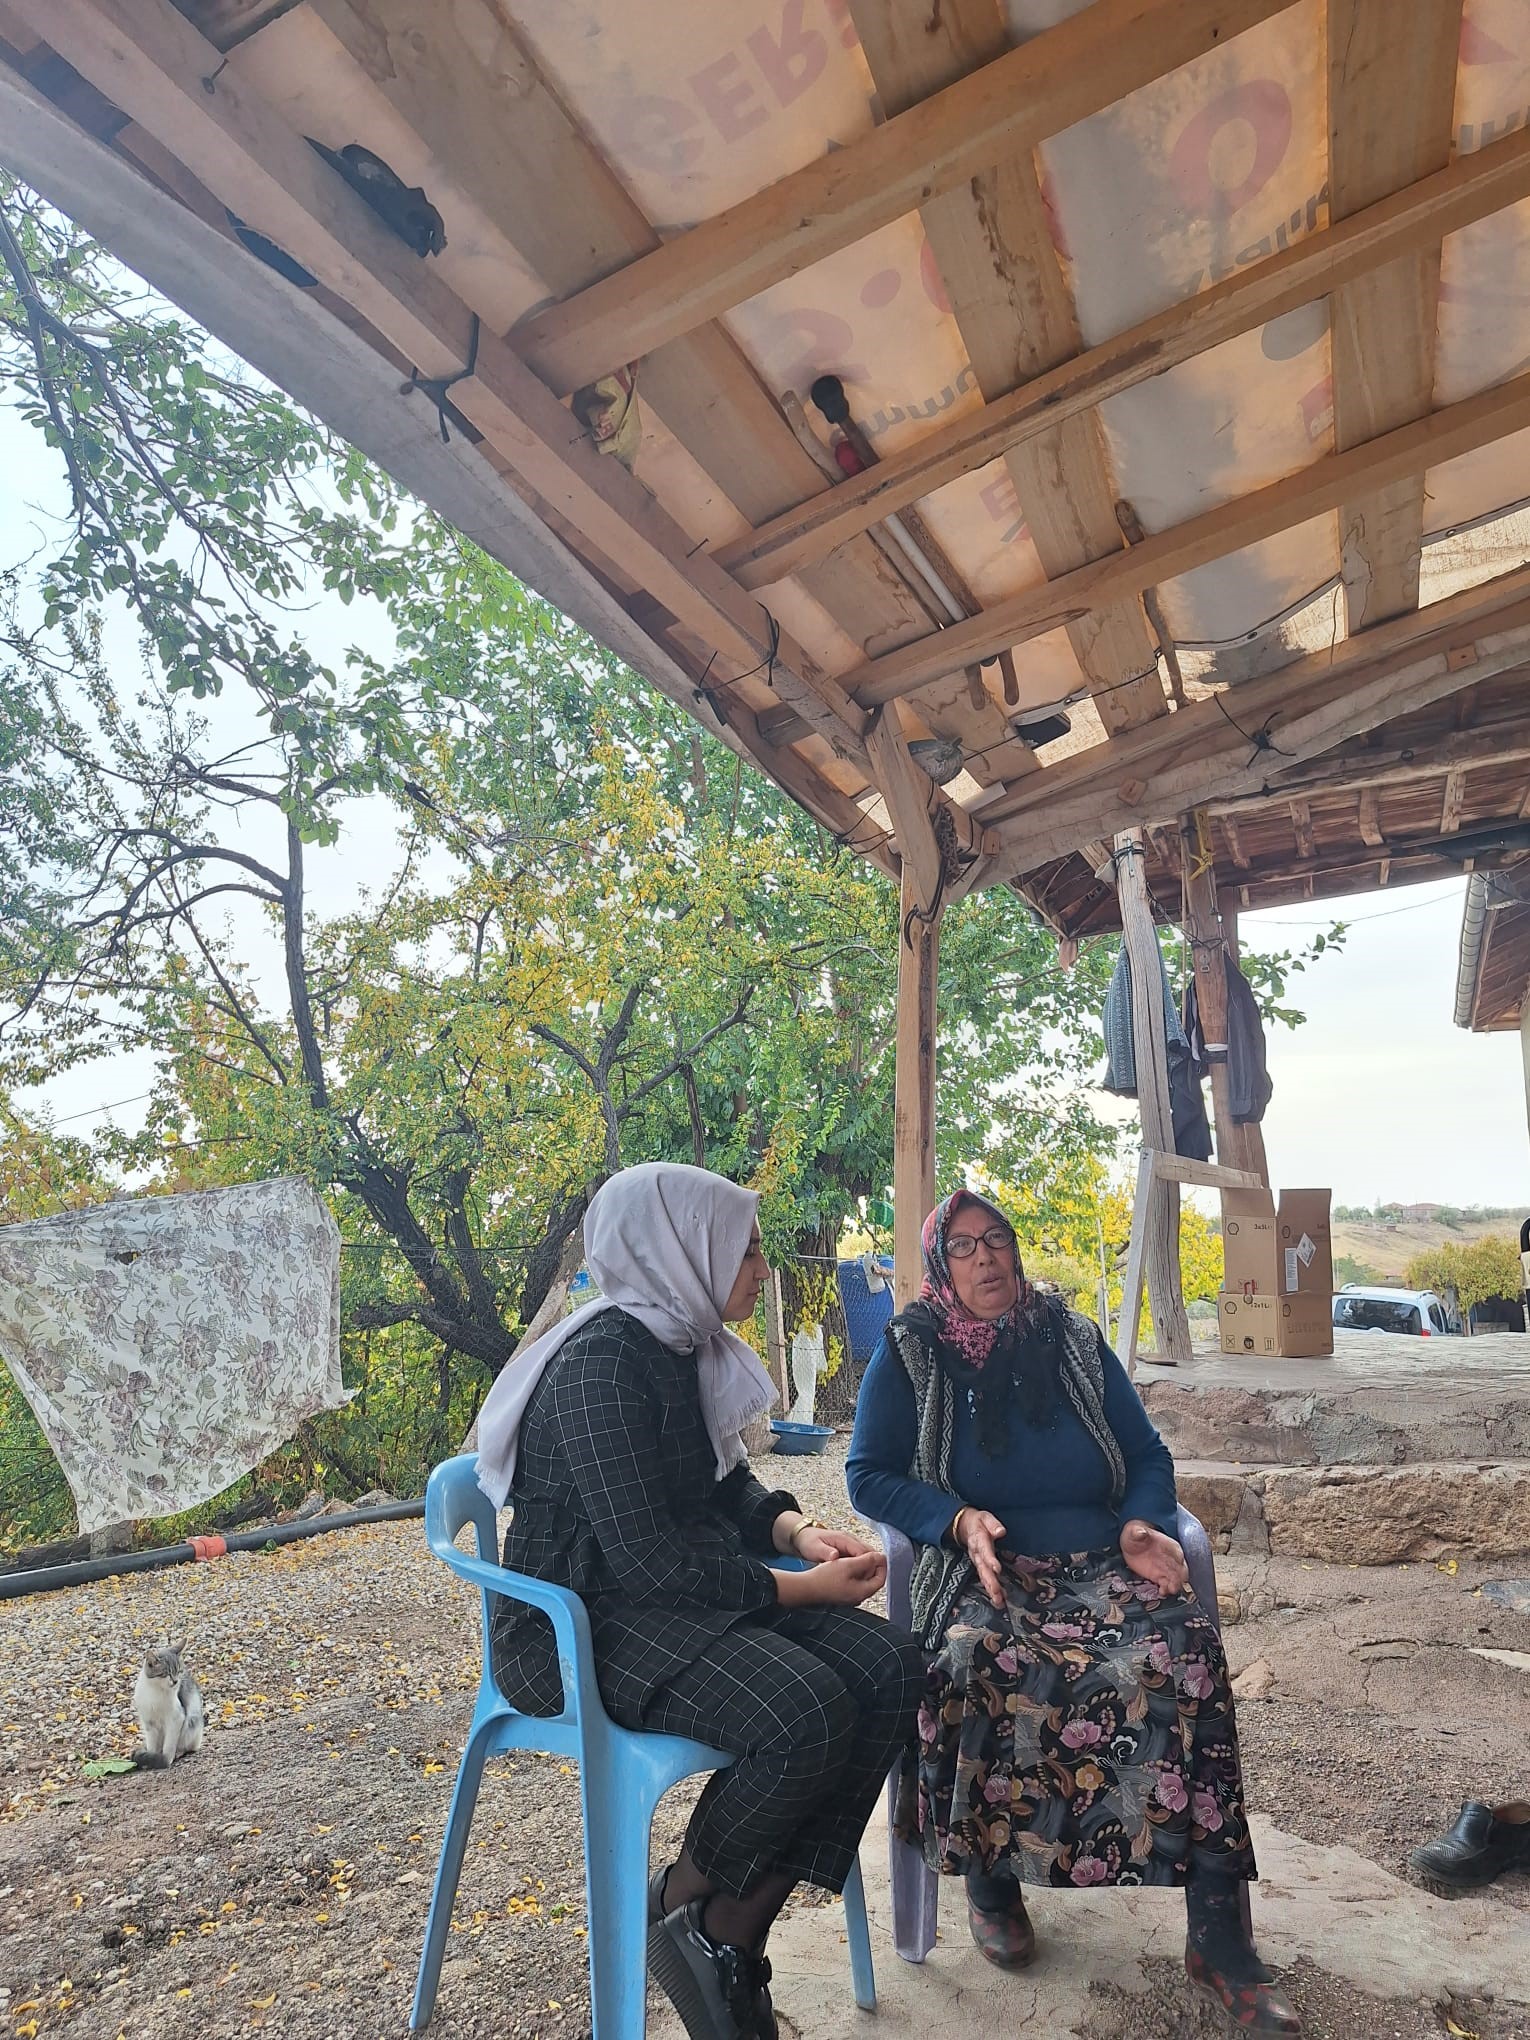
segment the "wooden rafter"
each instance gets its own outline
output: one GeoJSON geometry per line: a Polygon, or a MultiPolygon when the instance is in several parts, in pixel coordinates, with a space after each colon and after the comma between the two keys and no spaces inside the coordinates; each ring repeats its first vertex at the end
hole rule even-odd
{"type": "Polygon", "coordinates": [[[937,674],[1068,623],[1093,608],[1183,574],[1287,530],[1340,505],[1360,488],[1375,489],[1530,426],[1530,375],[1524,375],[1345,452],[1330,455],[1270,486],[1150,536],[1142,544],[990,606],[977,617],[887,654],[841,677],[857,701],[866,708],[913,691],[937,674]]]}
{"type": "Polygon", "coordinates": [[[1045,371],[978,410],[969,412],[830,492],[819,493],[719,550],[718,557],[748,587],[762,586],[809,564],[880,518],[986,464],[1010,448],[1213,347],[1290,312],[1344,283],[1429,245],[1530,195],[1530,131],[1520,131],[1224,280],[1201,293],[1045,371]]]}
{"type": "Polygon", "coordinates": [[[1288,810],[1298,851],[1301,856],[1309,861],[1314,861],[1318,854],[1312,827],[1312,818],[1310,806],[1304,799],[1290,801],[1288,810]]]}
{"type": "Polygon", "coordinates": [[[1466,792],[1467,768],[1459,764],[1447,771],[1442,802],[1442,809],[1439,827],[1442,835],[1456,833],[1462,825],[1466,792]]]}
{"type": "Polygon", "coordinates": [[[1291,0],[1096,0],[1080,13],[831,154],[824,155],[524,325],[516,336],[527,357],[554,388],[566,393],[721,313],[1149,83],[1287,7],[1291,0]]]}
{"type": "MultiPolygon", "coordinates": [[[[399,482],[617,652],[662,693],[694,713],[695,683],[666,648],[639,629],[610,591],[529,509],[521,497],[459,437],[443,445],[433,415],[400,397],[397,365],[332,312],[317,293],[299,291],[248,257],[236,242],[140,174],[14,73],[0,66],[0,125],[7,162],[33,187],[155,284],[231,349],[395,476],[399,482]]],[[[741,713],[716,733],[738,755],[766,767],[827,828],[850,839],[884,869],[894,865],[857,806],[798,758],[772,759],[749,714],[741,713]]]]}
{"type": "MultiPolygon", "coordinates": [[[[1269,774],[1268,791],[1273,797],[1296,792],[1333,795],[1412,783],[1437,776],[1453,767],[1515,763],[1530,756],[1530,733],[1526,719],[1530,702],[1509,698],[1477,714],[1466,729],[1424,733],[1405,723],[1396,731],[1383,726],[1361,743],[1348,743],[1311,762],[1269,774]]],[[[1472,698],[1463,693],[1463,704],[1472,698]]]]}
{"type": "Polygon", "coordinates": [[[1362,842],[1369,847],[1378,848],[1383,847],[1385,839],[1380,826],[1377,796],[1374,788],[1365,788],[1359,796],[1358,825],[1362,842]]]}
{"type": "MultiPolygon", "coordinates": [[[[297,23],[282,22],[275,34],[313,33],[312,14],[391,108],[404,119],[480,213],[555,295],[563,296],[662,245],[630,194],[567,112],[525,42],[485,0],[455,0],[421,37],[417,0],[309,0],[297,23]],[[537,204],[522,200],[535,187],[537,204]]],[[[641,397],[751,525],[828,488],[825,479],[730,334],[712,323],[656,348],[642,364],[641,397]]],[[[869,539],[809,567],[803,583],[857,644],[922,633],[931,621],[869,539]]],[[[1003,761],[1006,768],[1024,771],[1023,751],[1015,744],[1003,761]]]]}
{"type": "Polygon", "coordinates": [[[1322,754],[1345,739],[1453,694],[1472,680],[1515,669],[1530,655],[1530,570],[1520,570],[1496,584],[1508,598],[1498,607],[1478,590],[1376,628],[1359,638],[1180,711],[1165,723],[1145,726],[1038,773],[1030,785],[988,811],[1014,870],[1023,871],[1055,858],[1099,829],[1127,816],[1136,824],[1179,815],[1197,805],[1263,790],[1269,771],[1268,755],[1250,739],[1272,723],[1272,741],[1292,763],[1322,754]],[[1470,641],[1479,654],[1471,668],[1451,661],[1449,651],[1470,641]]]}
{"type": "MultiPolygon", "coordinates": [[[[1449,164],[1463,0],[1411,0],[1403,30],[1394,0],[1328,0],[1330,212],[1338,220],[1449,164]]],[[[1432,399],[1440,262],[1439,244],[1433,242],[1339,286],[1330,299],[1335,442],[1341,452],[1428,413],[1432,399]]],[[[1342,566],[1350,632],[1417,606],[1422,538],[1423,478],[1421,471],[1363,490],[1340,506],[1342,566]]]]}
{"type": "MultiPolygon", "coordinates": [[[[988,403],[1079,352],[1081,341],[1072,301],[1051,236],[1030,146],[924,203],[921,217],[981,394],[988,403]]],[[[1004,456],[1044,572],[1052,579],[1123,547],[1098,419],[1080,414],[1012,447],[1004,456]]],[[[932,11],[925,0],[849,0],[882,105],[893,119],[1001,57],[1007,39],[997,0],[949,0],[932,11]]],[[[1166,712],[1154,641],[1138,599],[1129,596],[1069,624],[1069,637],[1108,730],[1124,729],[1166,712]]]]}
{"type": "Polygon", "coordinates": [[[164,0],[18,0],[18,10],[69,62],[192,170],[215,196],[295,256],[427,376],[455,375],[451,399],[527,487],[721,655],[720,683],[741,672],[769,672],[781,696],[846,755],[863,759],[864,718],[839,688],[674,522],[648,491],[569,428],[569,415],[511,349],[486,329],[430,267],[415,257],[260,95],[227,73],[209,44],[164,0]]]}

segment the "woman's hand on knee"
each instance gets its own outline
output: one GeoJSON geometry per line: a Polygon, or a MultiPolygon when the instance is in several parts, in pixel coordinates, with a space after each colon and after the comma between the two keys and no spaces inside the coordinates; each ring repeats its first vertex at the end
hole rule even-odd
{"type": "Polygon", "coordinates": [[[1123,1557],[1130,1571],[1156,1585],[1165,1595],[1183,1592],[1189,1584],[1188,1570],[1182,1547],[1178,1542],[1142,1519],[1133,1519],[1122,1525],[1120,1542],[1123,1557]]]}
{"type": "Polygon", "coordinates": [[[1006,1526],[991,1512],[967,1506],[958,1512],[951,1529],[952,1539],[967,1553],[973,1564],[980,1583],[991,1602],[998,1609],[1005,1605],[998,1545],[1006,1534],[1006,1526]]]}
{"type": "Polygon", "coordinates": [[[874,1596],[886,1581],[886,1562],[880,1553],[865,1549],[858,1555],[831,1558],[797,1572],[780,1572],[775,1575],[778,1600],[785,1607],[825,1605],[857,1606],[874,1596]]]}

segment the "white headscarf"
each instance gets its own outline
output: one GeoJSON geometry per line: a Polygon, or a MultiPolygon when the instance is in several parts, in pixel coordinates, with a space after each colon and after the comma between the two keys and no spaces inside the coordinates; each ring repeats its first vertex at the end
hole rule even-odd
{"type": "Polygon", "coordinates": [[[609,1178],[593,1198],[585,1219],[586,1264],[600,1296],[555,1327],[501,1371],[478,1416],[478,1483],[497,1508],[503,1506],[515,1472],[519,1429],[526,1406],[549,1361],[586,1321],[614,1305],[630,1313],[671,1350],[696,1352],[701,1409],[720,1480],[746,1457],[740,1432],[777,1400],[775,1386],[753,1349],[725,1327],[721,1313],[747,1252],[759,1196],[707,1170],[659,1162],[626,1169],[609,1178]]]}

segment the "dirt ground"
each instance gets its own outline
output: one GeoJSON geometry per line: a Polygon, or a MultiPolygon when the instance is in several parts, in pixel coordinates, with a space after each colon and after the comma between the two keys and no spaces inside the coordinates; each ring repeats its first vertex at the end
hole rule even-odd
{"type": "MultiPolygon", "coordinates": [[[[262,2031],[302,2040],[398,2040],[405,2032],[437,1849],[478,1672],[477,1605],[426,1553],[419,1523],[406,1522],[0,1605],[0,2040],[69,2033],[77,2040],[221,2040],[262,2031]],[[185,1638],[212,1724],[204,1750],[167,1773],[84,1778],[82,1765],[132,1747],[131,1686],[143,1647],[166,1633],[185,1638]]],[[[1251,1805],[1315,1843],[1341,1840],[1396,1873],[1412,1845],[1450,1821],[1463,1797],[1513,1798],[1529,1793],[1530,1674],[1471,1654],[1473,1647],[1530,1650],[1530,1621],[1478,1596],[1480,1569],[1309,1567],[1294,1561],[1222,1560],[1218,1576],[1243,1604],[1226,1640],[1235,1672],[1265,1660],[1274,1684],[1240,1709],[1251,1805]]],[[[584,2032],[587,2001],[577,1778],[558,1760],[528,1754],[495,1765],[480,1800],[432,2031],[441,2040],[513,2040],[584,2032]]],[[[1295,1976],[1313,2040],[1404,2040],[1449,2030],[1435,2008],[1383,2004],[1320,1976],[1295,1976]]],[[[1099,2003],[1098,2040],[1198,2034],[1180,1978],[1167,1966],[1146,1999],[1099,2003]]],[[[772,1467],[814,1512],[848,1525],[840,1450],[828,1459],[772,1467]]],[[[1488,2040],[1526,2040],[1516,2023],[1477,2005],[1457,2009],[1456,2026],[1488,2040]]],[[[672,1849],[689,1805],[684,1789],[661,1808],[655,1848],[672,1849]]],[[[1530,1876],[1495,1886],[1495,1904],[1530,1910],[1530,1876]]]]}

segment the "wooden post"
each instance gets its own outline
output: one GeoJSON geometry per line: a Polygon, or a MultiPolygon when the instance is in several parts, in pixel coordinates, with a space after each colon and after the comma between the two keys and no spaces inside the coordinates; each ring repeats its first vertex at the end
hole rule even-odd
{"type": "MultiPolygon", "coordinates": [[[[1162,989],[1160,955],[1145,875],[1145,848],[1141,831],[1132,829],[1115,838],[1117,884],[1125,945],[1130,965],[1137,1091],[1143,1147],[1168,1154],[1174,1151],[1167,1060],[1167,1032],[1162,989]]],[[[1145,1268],[1159,1357],[1173,1364],[1190,1361],[1191,1349],[1179,1275],[1179,1185],[1150,1177],[1144,1188],[1141,1258],[1145,1268]]],[[[1134,1351],[1137,1326],[1123,1313],[1120,1336],[1129,1356],[1134,1351]]]]}
{"type": "MultiPolygon", "coordinates": [[[[1271,1181],[1262,1129],[1259,1124],[1248,1124],[1239,1129],[1242,1136],[1242,1157],[1237,1165],[1257,1174],[1267,1187],[1271,1181]]],[[[1238,910],[1236,893],[1230,889],[1217,892],[1217,903],[1224,943],[1232,961],[1238,965],[1240,957],[1238,926],[1238,910]]]]}
{"type": "Polygon", "coordinates": [[[765,1291],[765,1322],[768,1367],[779,1385],[783,1415],[789,1408],[793,1397],[788,1370],[780,1271],[772,1267],[765,1291]]]}
{"type": "Polygon", "coordinates": [[[927,920],[921,917],[917,883],[908,860],[904,861],[901,893],[896,1035],[894,1150],[894,1305],[900,1310],[917,1295],[922,1276],[920,1237],[923,1220],[935,1201],[935,1134],[936,1015],[940,911],[927,920]]]}
{"type": "Polygon", "coordinates": [[[1241,1169],[1253,1167],[1248,1158],[1247,1129],[1233,1122],[1227,1054],[1228,1014],[1224,960],[1224,939],[1213,868],[1196,870],[1191,862],[1193,837],[1187,829],[1185,836],[1186,933],[1190,944],[1200,1020],[1210,1072],[1217,1161],[1241,1169]]]}

